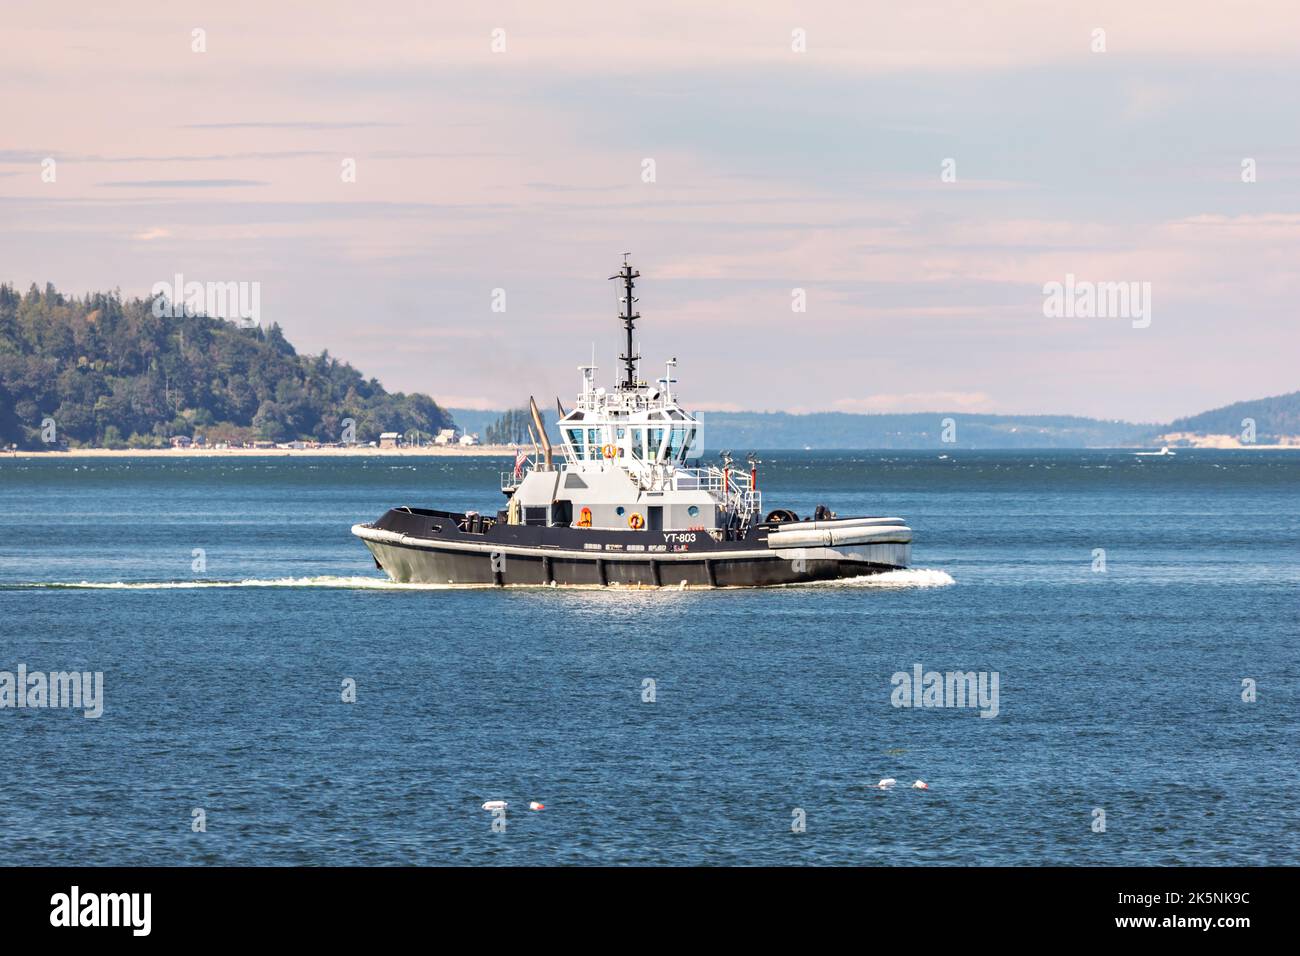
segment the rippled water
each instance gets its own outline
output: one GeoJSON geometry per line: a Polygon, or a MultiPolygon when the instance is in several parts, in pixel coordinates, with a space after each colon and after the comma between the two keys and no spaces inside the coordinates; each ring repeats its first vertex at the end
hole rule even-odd
{"type": "Polygon", "coordinates": [[[499,459],[0,460],[0,670],[104,672],[104,716],[90,721],[74,710],[1,709],[0,864],[24,863],[1047,863],[1299,863],[1300,813],[1295,809],[1300,673],[1300,454],[1194,451],[1159,460],[1122,452],[956,453],[767,453],[761,481],[768,507],[902,515],[916,531],[915,569],[880,579],[757,591],[430,588],[387,584],[347,528],[399,504],[496,510],[499,459]],[[998,672],[998,710],[892,707],[892,675],[924,670],[998,672]],[[480,804],[509,800],[504,834],[480,804]],[[340,701],[344,678],[357,681],[357,703],[340,701]],[[196,807],[207,811],[207,833],[190,832],[196,807]],[[1257,682],[1258,700],[1243,702],[1243,678],[1257,682]],[[794,809],[805,811],[806,833],[791,832],[794,809]],[[1094,809],[1105,810],[1106,832],[1093,832],[1094,809]]]}

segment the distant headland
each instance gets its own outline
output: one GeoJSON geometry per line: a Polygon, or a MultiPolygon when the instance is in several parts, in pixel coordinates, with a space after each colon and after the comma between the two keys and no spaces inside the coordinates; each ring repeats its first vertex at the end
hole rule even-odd
{"type": "Polygon", "coordinates": [[[324,352],[317,356],[299,355],[277,325],[249,327],[171,307],[158,308],[159,299],[124,299],[116,292],[67,297],[50,286],[20,294],[11,286],[0,284],[0,447],[30,449],[93,447],[116,450],[170,449],[175,444],[271,450],[277,445],[328,444],[378,446],[387,432],[407,444],[427,442],[456,426],[451,416],[428,395],[388,393],[380,383],[324,352]]]}

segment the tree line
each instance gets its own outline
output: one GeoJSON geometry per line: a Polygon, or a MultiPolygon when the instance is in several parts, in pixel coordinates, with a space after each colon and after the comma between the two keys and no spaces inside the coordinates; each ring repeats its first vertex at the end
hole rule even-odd
{"type": "Polygon", "coordinates": [[[352,419],[354,440],[367,443],[386,431],[433,433],[455,425],[449,413],[425,394],[388,393],[378,381],[327,354],[299,356],[277,326],[244,328],[219,318],[153,309],[154,299],[123,299],[119,291],[68,297],[47,284],[43,291],[34,285],[23,295],[6,283],[0,286],[0,443],[34,448],[49,443],[51,431],[71,446],[162,447],[175,435],[200,435],[209,442],[344,440],[347,420],[352,419]]]}
{"type": "MultiPolygon", "coordinates": [[[[526,407],[505,411],[498,420],[485,428],[484,439],[486,444],[501,445],[513,443],[521,445],[531,444],[530,431],[533,425],[530,410],[526,407]]],[[[543,426],[547,424],[543,413],[543,426]]]]}

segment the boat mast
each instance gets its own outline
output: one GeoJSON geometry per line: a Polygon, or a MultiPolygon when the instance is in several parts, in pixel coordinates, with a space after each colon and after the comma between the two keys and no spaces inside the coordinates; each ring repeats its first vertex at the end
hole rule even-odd
{"type": "Polygon", "coordinates": [[[622,279],[624,284],[624,312],[620,317],[625,325],[627,341],[626,352],[619,357],[625,364],[625,379],[619,386],[625,389],[633,389],[637,387],[636,374],[636,358],[633,337],[635,321],[640,318],[640,314],[633,311],[636,300],[633,295],[634,279],[640,276],[639,271],[635,271],[627,261],[631,253],[624,253],[624,263],[619,273],[608,279],[622,279]]]}

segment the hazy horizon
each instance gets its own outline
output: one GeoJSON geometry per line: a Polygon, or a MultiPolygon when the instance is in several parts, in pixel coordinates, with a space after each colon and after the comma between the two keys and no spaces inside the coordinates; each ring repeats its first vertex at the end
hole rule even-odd
{"type": "Polygon", "coordinates": [[[213,10],[194,3],[27,5],[7,11],[6,116],[0,140],[0,281],[141,296],[178,273],[195,281],[259,283],[263,323],[277,322],[300,352],[328,350],[394,391],[424,391],[449,408],[509,408],[533,395],[570,400],[594,344],[602,382],[614,380],[620,332],[613,274],[627,250],[641,273],[639,334],[649,379],[676,355],[683,401],[698,409],[1076,415],[1151,424],[1297,389],[1300,187],[1300,9],[1280,2],[1041,5],[1016,1],[981,10],[956,2],[915,6],[655,3],[619,7],[568,0],[538,10],[507,2],[441,10],[403,1],[360,11],[336,2],[291,9],[237,1],[213,10]],[[1048,317],[1044,285],[1072,280],[1147,287],[1146,317],[1048,317]]]}

